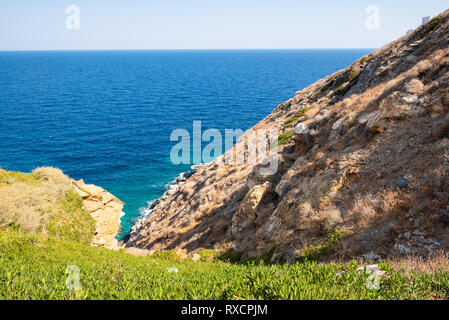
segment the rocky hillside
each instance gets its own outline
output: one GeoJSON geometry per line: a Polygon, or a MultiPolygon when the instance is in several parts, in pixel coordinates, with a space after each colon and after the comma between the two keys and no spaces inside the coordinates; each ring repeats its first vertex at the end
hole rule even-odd
{"type": "Polygon", "coordinates": [[[227,165],[222,156],[198,169],[195,174],[181,181],[152,206],[151,213],[140,220],[131,233],[127,246],[155,250],[176,249],[189,253],[201,248],[232,248],[244,258],[261,256],[270,253],[273,261],[280,258],[290,261],[313,257],[333,258],[374,257],[388,258],[403,255],[426,255],[449,248],[449,115],[449,10],[418,29],[362,58],[347,68],[327,77],[300,91],[292,98],[279,106],[266,118],[256,125],[255,129],[266,128],[278,130],[280,135],[278,155],[279,169],[276,175],[263,176],[259,172],[260,165],[227,165]]]}

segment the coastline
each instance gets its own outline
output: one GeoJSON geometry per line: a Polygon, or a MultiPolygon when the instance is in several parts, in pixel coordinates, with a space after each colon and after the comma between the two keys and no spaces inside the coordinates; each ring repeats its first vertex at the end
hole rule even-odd
{"type": "Polygon", "coordinates": [[[148,201],[147,206],[141,210],[140,216],[138,217],[128,233],[124,235],[120,243],[122,244],[121,248],[129,248],[128,243],[130,238],[134,235],[138,234],[141,230],[145,222],[150,216],[156,206],[171,196],[192,176],[201,168],[206,164],[204,163],[200,163],[191,166],[191,170],[180,173],[177,178],[168,183],[167,183],[165,192],[158,198],[152,201],[148,201]]]}

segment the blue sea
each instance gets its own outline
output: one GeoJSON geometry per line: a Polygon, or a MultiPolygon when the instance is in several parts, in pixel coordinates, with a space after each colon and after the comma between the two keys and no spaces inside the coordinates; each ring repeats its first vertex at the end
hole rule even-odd
{"type": "Polygon", "coordinates": [[[252,50],[248,51],[106,51],[0,52],[0,168],[17,171],[30,171],[39,166],[53,166],[61,169],[72,178],[101,186],[125,202],[122,235],[128,232],[140,210],[163,193],[166,186],[181,172],[189,170],[189,165],[173,165],[170,160],[170,149],[177,143],[169,141],[171,131],[180,127],[192,131],[192,121],[201,121],[203,129],[248,129],[270,113],[277,105],[292,97],[296,92],[321,78],[345,67],[371,50],[252,50]]]}

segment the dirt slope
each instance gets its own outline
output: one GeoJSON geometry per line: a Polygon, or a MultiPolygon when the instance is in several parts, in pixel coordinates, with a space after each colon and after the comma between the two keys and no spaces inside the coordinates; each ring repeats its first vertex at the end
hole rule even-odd
{"type": "Polygon", "coordinates": [[[409,34],[364,57],[349,67],[311,85],[277,108],[254,128],[275,128],[289,142],[280,146],[278,154],[279,168],[277,174],[266,176],[259,174],[258,165],[228,165],[223,163],[223,156],[202,167],[192,176],[173,187],[157,202],[149,215],[139,221],[133,229],[127,246],[154,250],[181,249],[190,252],[200,248],[230,247],[248,257],[258,257],[271,251],[274,259],[281,257],[289,261],[312,255],[326,253],[326,257],[335,258],[369,256],[427,255],[448,248],[449,190],[449,10],[409,34]]]}

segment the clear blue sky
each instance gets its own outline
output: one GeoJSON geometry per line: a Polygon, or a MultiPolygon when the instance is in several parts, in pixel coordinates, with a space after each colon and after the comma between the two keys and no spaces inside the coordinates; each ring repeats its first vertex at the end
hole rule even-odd
{"type": "Polygon", "coordinates": [[[0,50],[75,50],[108,49],[246,49],[269,48],[376,48],[403,35],[406,31],[419,25],[422,17],[426,15],[435,15],[449,8],[449,0],[387,0],[381,1],[341,0],[314,0],[310,1],[296,0],[69,0],[0,0],[0,50]],[[377,5],[380,10],[380,30],[369,30],[364,26],[368,15],[364,11],[368,5],[377,5]],[[70,30],[66,29],[66,7],[73,4],[80,8],[80,30],[70,30]]]}

